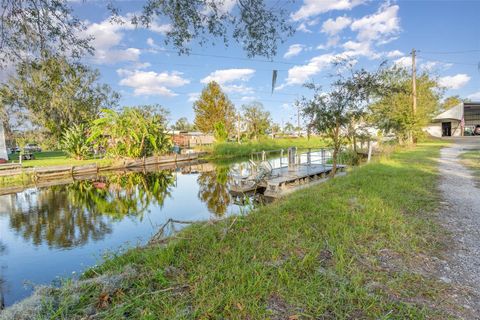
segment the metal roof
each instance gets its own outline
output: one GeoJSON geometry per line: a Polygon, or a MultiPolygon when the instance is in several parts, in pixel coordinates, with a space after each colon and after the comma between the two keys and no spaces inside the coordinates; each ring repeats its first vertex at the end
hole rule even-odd
{"type": "Polygon", "coordinates": [[[461,103],[444,112],[440,114],[433,119],[434,121],[450,119],[459,120],[459,121],[462,119],[464,111],[464,103],[461,103]]]}

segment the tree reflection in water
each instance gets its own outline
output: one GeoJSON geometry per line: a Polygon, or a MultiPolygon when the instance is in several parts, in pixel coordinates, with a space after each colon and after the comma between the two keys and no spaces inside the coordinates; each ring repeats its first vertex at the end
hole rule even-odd
{"type": "Polygon", "coordinates": [[[162,206],[164,201],[170,194],[170,188],[175,180],[170,170],[151,173],[129,173],[105,177],[100,181],[78,181],[66,186],[57,186],[39,189],[32,193],[25,193],[25,197],[20,198],[15,195],[10,215],[10,225],[15,230],[25,239],[39,245],[46,243],[49,247],[68,248],[83,245],[89,240],[98,240],[103,239],[105,235],[112,232],[111,222],[115,220],[121,220],[127,216],[134,216],[141,219],[151,204],[162,206]]]}
{"type": "MultiPolygon", "coordinates": [[[[5,307],[4,292],[4,286],[5,282],[3,278],[3,273],[2,271],[4,267],[0,263],[0,312],[5,307]]],[[[0,240],[0,257],[6,250],[6,245],[2,243],[1,238],[0,240]]]]}
{"type": "Polygon", "coordinates": [[[222,216],[226,213],[227,209],[231,202],[231,198],[229,193],[227,184],[228,180],[229,166],[218,166],[212,171],[200,173],[197,179],[199,186],[198,196],[202,201],[206,203],[208,210],[212,213],[218,216],[222,216]]]}

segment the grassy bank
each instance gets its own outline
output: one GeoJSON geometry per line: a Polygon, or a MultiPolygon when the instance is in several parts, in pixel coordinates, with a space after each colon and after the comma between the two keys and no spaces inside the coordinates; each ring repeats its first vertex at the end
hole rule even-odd
{"type": "Polygon", "coordinates": [[[443,231],[430,221],[438,196],[435,186],[438,177],[436,165],[440,144],[420,144],[416,149],[393,153],[390,157],[354,170],[348,175],[295,193],[285,199],[255,210],[251,214],[214,223],[195,224],[185,229],[167,243],[138,248],[111,257],[98,267],[86,272],[81,283],[67,282],[63,288],[52,290],[53,298],[44,300],[43,317],[51,319],[85,318],[92,315],[97,319],[374,319],[401,319],[444,318],[444,314],[430,306],[444,307],[449,301],[442,301],[447,286],[413,271],[420,269],[419,256],[432,254],[440,248],[439,238],[443,231]]]}
{"type": "Polygon", "coordinates": [[[305,138],[275,139],[263,139],[256,141],[252,141],[239,144],[231,142],[219,143],[214,144],[210,151],[212,152],[212,157],[216,158],[237,157],[249,156],[253,152],[259,152],[265,150],[265,151],[286,148],[295,146],[299,148],[316,148],[325,147],[327,144],[325,140],[317,137],[313,137],[309,139],[305,138]]]}
{"type": "Polygon", "coordinates": [[[472,170],[474,174],[477,179],[477,182],[480,186],[480,150],[471,150],[473,151],[468,151],[462,154],[461,155],[462,163],[472,170]]]}
{"type": "MultiPolygon", "coordinates": [[[[108,159],[93,159],[79,160],[73,159],[68,157],[66,153],[62,151],[47,151],[43,152],[33,153],[36,159],[32,160],[26,160],[22,161],[22,167],[38,167],[47,166],[70,165],[80,165],[93,163],[104,164],[108,164],[112,161],[108,159]]],[[[14,161],[18,162],[19,153],[12,155],[10,162],[14,161]]]]}

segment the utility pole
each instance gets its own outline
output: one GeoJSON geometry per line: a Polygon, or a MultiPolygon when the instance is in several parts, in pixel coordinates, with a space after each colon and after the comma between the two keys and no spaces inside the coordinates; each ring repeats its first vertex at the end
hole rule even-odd
{"type": "Polygon", "coordinates": [[[299,138],[300,136],[300,105],[298,105],[297,110],[297,134],[299,138]]]}
{"type": "Polygon", "coordinates": [[[240,114],[238,111],[237,116],[237,143],[240,143],[240,114]]]}
{"type": "Polygon", "coordinates": [[[413,113],[415,116],[417,107],[416,84],[416,50],[414,49],[412,49],[412,83],[413,103],[413,113]]]}
{"type": "MultiPolygon", "coordinates": [[[[416,81],[416,51],[413,47],[411,54],[412,54],[412,91],[413,101],[412,108],[413,116],[413,120],[415,123],[417,104],[416,81]]],[[[413,140],[413,132],[412,130],[410,140],[411,138],[411,142],[415,142],[413,140]]]]}

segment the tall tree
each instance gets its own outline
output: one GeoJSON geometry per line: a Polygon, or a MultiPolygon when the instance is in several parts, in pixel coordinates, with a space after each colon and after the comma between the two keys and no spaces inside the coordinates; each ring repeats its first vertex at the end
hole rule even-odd
{"type": "Polygon", "coordinates": [[[457,95],[455,95],[445,98],[444,100],[441,104],[441,110],[444,111],[451,109],[453,107],[458,105],[464,101],[457,95]]]}
{"type": "Polygon", "coordinates": [[[243,119],[245,123],[247,134],[250,138],[257,140],[259,136],[264,135],[270,126],[271,120],[270,113],[267,111],[265,111],[262,104],[258,102],[254,102],[242,106],[243,112],[243,119]]]}
{"type": "Polygon", "coordinates": [[[93,48],[89,44],[89,38],[80,36],[85,27],[81,20],[75,17],[67,1],[61,0],[1,0],[0,35],[0,68],[5,66],[10,62],[17,62],[39,57],[46,53],[63,54],[70,57],[79,58],[85,54],[93,52],[93,48]]]}
{"type": "Polygon", "coordinates": [[[331,173],[332,177],[336,172],[338,155],[343,143],[343,136],[347,131],[348,126],[356,119],[360,119],[364,112],[367,103],[370,97],[380,91],[380,81],[377,73],[370,73],[363,69],[357,71],[351,70],[336,75],[337,79],[331,84],[330,92],[322,92],[321,87],[309,82],[305,86],[314,91],[312,99],[303,98],[297,102],[302,110],[305,117],[308,118],[312,129],[327,136],[332,142],[333,152],[332,157],[333,167],[331,173]]]}
{"type": "Polygon", "coordinates": [[[233,132],[234,128],[235,114],[235,108],[233,104],[222,90],[218,83],[212,81],[204,88],[198,100],[194,102],[193,108],[195,113],[195,117],[194,124],[199,130],[205,133],[213,133],[215,130],[215,125],[218,123],[222,123],[227,132],[233,132]]]}
{"type": "MultiPolygon", "coordinates": [[[[53,57],[37,62],[20,64],[17,71],[17,75],[13,76],[5,83],[0,86],[0,104],[4,110],[13,110],[18,116],[29,120],[32,124],[46,129],[53,137],[59,141],[63,131],[67,128],[76,123],[88,122],[98,116],[101,109],[109,108],[117,105],[118,95],[110,89],[108,85],[98,83],[99,73],[80,64],[70,63],[64,58],[53,57]]],[[[20,119],[2,119],[7,122],[20,119]]],[[[3,115],[7,115],[12,112],[3,111],[3,115]]]]}
{"type": "Polygon", "coordinates": [[[178,119],[172,127],[174,130],[189,131],[194,130],[194,125],[190,123],[186,117],[182,117],[178,119]]]}
{"type": "Polygon", "coordinates": [[[412,105],[412,86],[409,71],[402,68],[394,67],[383,70],[382,75],[383,80],[389,86],[394,89],[391,94],[380,96],[378,100],[369,107],[369,118],[371,122],[385,133],[395,133],[400,142],[414,141],[416,137],[421,134],[422,128],[426,126],[437,112],[440,104],[439,100],[442,93],[436,81],[430,77],[426,72],[417,77],[417,108],[415,114],[413,114],[412,105]]]}

